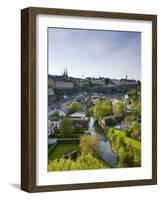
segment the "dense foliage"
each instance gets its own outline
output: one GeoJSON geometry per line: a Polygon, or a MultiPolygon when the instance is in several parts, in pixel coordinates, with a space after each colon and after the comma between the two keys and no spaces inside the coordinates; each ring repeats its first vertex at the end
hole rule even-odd
{"type": "Polygon", "coordinates": [[[97,142],[96,137],[89,135],[86,134],[84,135],[80,138],[80,150],[82,154],[89,154],[94,155],[96,152],[96,144],[97,142]]]}
{"type": "Polygon", "coordinates": [[[115,114],[122,113],[124,113],[125,109],[125,104],[122,102],[120,101],[114,105],[114,108],[115,114]]]}
{"type": "Polygon", "coordinates": [[[137,141],[127,137],[126,136],[123,131],[117,131],[111,128],[111,129],[108,130],[108,136],[112,145],[114,151],[117,153],[118,157],[118,167],[136,167],[141,166],[141,153],[140,142],[137,141]]]}
{"type": "Polygon", "coordinates": [[[141,119],[141,103],[139,102],[135,102],[134,109],[133,114],[134,112],[135,117],[138,117],[136,118],[141,119]]]}
{"type": "Polygon", "coordinates": [[[136,139],[141,140],[141,125],[139,123],[135,122],[130,128],[125,129],[126,136],[129,137],[136,139]]]}
{"type": "Polygon", "coordinates": [[[72,160],[71,158],[66,159],[62,157],[63,158],[57,159],[49,163],[48,168],[49,171],[59,171],[76,170],[81,170],[94,169],[98,169],[105,168],[105,167],[102,162],[98,160],[98,159],[94,157],[90,154],[83,154],[79,156],[78,156],[76,160],[72,160]]]}
{"type": "MultiPolygon", "coordinates": [[[[95,118],[95,122],[94,127],[98,137],[103,136],[96,130],[102,126],[101,122],[103,121],[108,129],[107,137],[111,144],[113,151],[117,154],[118,158],[118,162],[116,167],[137,167],[141,166],[141,94],[140,87],[131,89],[127,94],[126,92],[126,97],[122,96],[119,100],[113,102],[105,96],[99,96],[95,102],[90,101],[90,96],[88,103],[85,104],[83,99],[78,102],[75,100],[73,103],[70,99],[66,105],[68,106],[68,113],[66,118],[62,117],[61,120],[60,129],[54,131],[55,137],[59,139],[60,138],[77,138],[76,143],[73,143],[74,139],[73,139],[72,144],[60,144],[56,145],[50,152],[49,157],[49,161],[48,170],[51,171],[79,170],[90,169],[97,169],[109,167],[107,162],[103,161],[100,155],[100,149],[98,150],[98,145],[97,144],[99,140],[96,136],[89,135],[88,122],[86,126],[82,123],[75,122],[73,119],[69,118],[70,114],[83,110],[88,118],[93,117],[95,118]],[[76,151],[76,156],[72,157],[74,151],[76,151]],[[80,142],[78,139],[80,137],[80,142]],[[98,126],[97,128],[96,123],[98,126]]],[[[83,86],[82,90],[86,91],[103,90],[105,88],[94,87],[87,82],[83,86]]],[[[58,117],[60,113],[56,112],[52,114],[52,117],[58,117]]],[[[75,89],[67,91],[70,95],[75,93],[75,89]]],[[[64,94],[62,90],[61,96],[64,94]]],[[[113,88],[109,89],[107,90],[113,90],[113,88]]],[[[103,128],[103,135],[105,132],[103,128]]]]}
{"type": "Polygon", "coordinates": [[[112,101],[108,100],[101,100],[103,101],[99,101],[93,108],[93,114],[96,119],[102,119],[102,118],[113,114],[112,103],[112,101]]]}
{"type": "Polygon", "coordinates": [[[123,122],[125,126],[129,127],[134,123],[132,122],[136,121],[136,117],[132,114],[127,115],[124,119],[123,122]]]}
{"type": "Polygon", "coordinates": [[[59,117],[59,113],[60,112],[56,111],[52,113],[51,116],[52,117],[59,117]]]}
{"type": "Polygon", "coordinates": [[[134,101],[139,99],[141,92],[141,87],[139,86],[137,87],[132,89],[127,92],[127,94],[130,95],[128,96],[134,100],[134,101]]]}
{"type": "Polygon", "coordinates": [[[69,111],[68,109],[69,114],[76,113],[74,112],[81,111],[82,110],[81,106],[79,102],[72,102],[69,106],[69,111]]]}
{"type": "Polygon", "coordinates": [[[72,134],[74,130],[71,119],[69,118],[63,118],[61,121],[60,130],[63,136],[66,137],[67,137],[72,134]]]}

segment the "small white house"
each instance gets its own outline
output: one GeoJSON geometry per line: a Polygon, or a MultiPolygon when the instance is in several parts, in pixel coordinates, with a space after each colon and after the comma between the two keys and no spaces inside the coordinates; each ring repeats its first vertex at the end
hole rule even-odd
{"type": "Polygon", "coordinates": [[[86,116],[85,112],[76,112],[70,115],[71,118],[76,118],[85,119],[85,115],[86,116]]]}
{"type": "Polygon", "coordinates": [[[129,98],[128,94],[125,94],[124,97],[126,100],[129,98]]]}
{"type": "Polygon", "coordinates": [[[54,129],[59,129],[60,127],[60,119],[58,118],[52,118],[52,119],[48,121],[48,127],[51,129],[56,128],[54,129]]]}
{"type": "Polygon", "coordinates": [[[112,99],[112,104],[114,105],[118,103],[120,101],[117,99],[112,99]]]}

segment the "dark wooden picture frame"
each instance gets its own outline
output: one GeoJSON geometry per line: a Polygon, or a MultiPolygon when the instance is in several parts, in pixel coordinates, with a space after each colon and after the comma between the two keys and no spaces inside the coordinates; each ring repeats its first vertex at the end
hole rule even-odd
{"type": "Polygon", "coordinates": [[[157,16],[155,15],[135,14],[123,13],[101,12],[93,11],[71,10],[58,9],[48,8],[37,8],[32,7],[21,10],[21,14],[21,189],[28,192],[39,192],[52,191],[65,190],[88,189],[96,188],[117,187],[127,186],[148,185],[152,185],[157,184],[157,16]],[[56,185],[42,186],[37,186],[36,183],[36,16],[39,14],[57,15],[68,16],[72,16],[100,18],[124,19],[131,20],[146,20],[152,22],[152,179],[123,181],[101,182],[89,183],[56,185]]]}

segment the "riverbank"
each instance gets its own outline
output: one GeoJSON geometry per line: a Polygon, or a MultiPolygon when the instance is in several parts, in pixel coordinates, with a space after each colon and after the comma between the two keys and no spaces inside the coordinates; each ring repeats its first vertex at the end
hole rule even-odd
{"type": "Polygon", "coordinates": [[[97,137],[97,143],[98,153],[102,160],[106,163],[108,167],[116,167],[117,163],[117,156],[112,150],[110,142],[108,140],[107,136],[105,132],[99,125],[94,118],[95,117],[90,117],[89,124],[89,133],[93,136],[97,137]]]}
{"type": "Polygon", "coordinates": [[[109,138],[113,151],[115,151],[118,156],[118,167],[140,167],[141,165],[141,142],[137,140],[130,138],[126,136],[124,131],[117,130],[113,128],[109,128],[107,134],[109,138]]]}

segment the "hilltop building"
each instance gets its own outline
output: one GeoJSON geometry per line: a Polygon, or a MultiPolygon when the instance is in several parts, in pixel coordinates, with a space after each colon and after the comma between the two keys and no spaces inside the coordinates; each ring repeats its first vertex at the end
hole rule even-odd
{"type": "Polygon", "coordinates": [[[141,84],[141,82],[133,79],[128,79],[128,77],[126,74],[125,78],[117,79],[112,79],[105,77],[101,77],[97,78],[93,77],[87,77],[84,79],[79,78],[69,77],[68,73],[67,68],[63,70],[62,75],[56,76],[58,75],[49,75],[48,83],[48,87],[50,88],[57,89],[71,89],[80,88],[84,86],[84,84],[86,84],[90,83],[91,88],[92,87],[94,86],[105,87],[130,86],[136,86],[141,84]]]}
{"type": "Polygon", "coordinates": [[[62,77],[68,77],[68,75],[67,68],[63,70],[65,71],[62,72],[62,77]]]}
{"type": "Polygon", "coordinates": [[[52,87],[54,89],[71,89],[78,88],[79,86],[74,78],[72,78],[68,77],[68,73],[66,68],[62,73],[62,76],[51,75],[47,76],[49,77],[49,82],[48,80],[49,86],[50,87],[52,87]]]}

